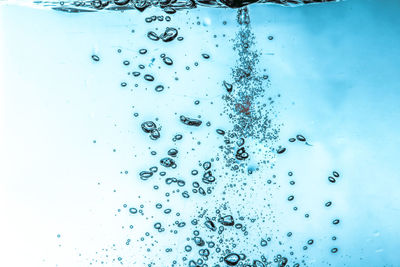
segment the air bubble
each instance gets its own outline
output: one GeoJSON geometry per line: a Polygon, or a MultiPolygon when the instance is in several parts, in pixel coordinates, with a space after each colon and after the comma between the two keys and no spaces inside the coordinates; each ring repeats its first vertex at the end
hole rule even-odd
{"type": "Polygon", "coordinates": [[[155,87],[155,91],[158,92],[162,92],[164,90],[164,86],[162,85],[158,85],[155,87]]]}
{"type": "Polygon", "coordinates": [[[225,215],[227,216],[222,216],[224,217],[219,218],[218,222],[225,226],[233,226],[234,224],[234,220],[233,216],[229,215],[225,215]]]}
{"type": "Polygon", "coordinates": [[[283,147],[279,147],[281,148],[278,148],[277,153],[280,154],[284,153],[286,150],[287,149],[283,147]]]}
{"type": "Polygon", "coordinates": [[[176,149],[170,149],[167,154],[172,157],[176,157],[178,153],[178,150],[176,149]]]}
{"type": "Polygon", "coordinates": [[[92,59],[97,62],[100,60],[99,56],[95,55],[92,55],[92,59]]]}
{"type": "Polygon", "coordinates": [[[225,88],[228,93],[231,93],[233,89],[233,85],[225,81],[223,81],[223,84],[225,88]]]}
{"type": "Polygon", "coordinates": [[[209,170],[211,167],[211,162],[206,162],[203,164],[203,168],[206,170],[209,170]]]}
{"type": "Polygon", "coordinates": [[[167,214],[171,213],[172,210],[170,209],[166,209],[165,208],[164,213],[167,214]]]}
{"type": "Polygon", "coordinates": [[[173,60],[169,57],[165,57],[164,56],[163,61],[166,65],[173,65],[173,60]]]}
{"type": "Polygon", "coordinates": [[[151,81],[149,82],[154,81],[154,77],[152,75],[148,74],[146,74],[145,76],[144,74],[144,79],[147,81],[151,81]]]}
{"type": "Polygon", "coordinates": [[[201,125],[202,123],[202,121],[195,119],[191,119],[193,118],[186,117],[183,115],[180,116],[180,121],[186,125],[191,126],[197,126],[197,127],[201,125]]]}
{"type": "Polygon", "coordinates": [[[135,214],[139,211],[135,208],[130,208],[129,211],[131,214],[135,214]]]}
{"type": "Polygon", "coordinates": [[[165,42],[169,42],[173,40],[177,37],[178,33],[177,29],[176,29],[172,27],[167,27],[164,33],[160,35],[160,38],[165,42]]]}
{"type": "Polygon", "coordinates": [[[147,34],[147,36],[150,40],[157,41],[160,39],[156,33],[152,31],[149,31],[147,34]]]}
{"type": "Polygon", "coordinates": [[[151,176],[152,178],[153,172],[147,171],[143,171],[138,175],[140,175],[140,179],[144,180],[148,180],[151,176]]]}
{"type": "Polygon", "coordinates": [[[329,182],[334,183],[336,182],[336,179],[333,177],[329,176],[328,178],[329,182]]]}
{"type": "Polygon", "coordinates": [[[238,263],[240,259],[239,255],[235,253],[232,253],[230,254],[225,257],[224,258],[225,263],[230,266],[236,266],[238,263]]]}
{"type": "Polygon", "coordinates": [[[154,122],[150,121],[146,121],[147,122],[143,122],[141,125],[142,130],[146,133],[150,133],[154,130],[156,129],[156,124],[154,122]]]}
{"type": "Polygon", "coordinates": [[[217,129],[216,132],[220,135],[225,135],[225,131],[221,129],[217,129]]]}
{"type": "Polygon", "coordinates": [[[217,231],[215,230],[217,229],[215,225],[211,220],[207,220],[205,223],[205,226],[209,229],[213,231],[217,231]]]}
{"type": "Polygon", "coordinates": [[[265,266],[262,262],[258,260],[254,260],[253,263],[252,267],[265,267],[265,266]]]}
{"type": "Polygon", "coordinates": [[[306,139],[302,134],[301,136],[300,134],[296,136],[297,140],[302,141],[300,142],[305,142],[306,140],[306,139]]]}
{"type": "Polygon", "coordinates": [[[121,6],[126,5],[131,1],[129,0],[113,0],[114,4],[121,6]]]}
{"type": "Polygon", "coordinates": [[[160,160],[160,164],[165,167],[172,167],[175,163],[175,161],[171,158],[167,157],[165,158],[164,158],[160,160]]]}

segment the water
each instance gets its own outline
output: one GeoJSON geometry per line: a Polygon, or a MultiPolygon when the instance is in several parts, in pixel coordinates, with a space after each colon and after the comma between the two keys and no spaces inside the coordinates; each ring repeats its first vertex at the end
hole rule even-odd
{"type": "MultiPolygon", "coordinates": [[[[142,12],[149,8],[154,7],[159,8],[167,14],[173,14],[179,10],[190,9],[204,6],[204,7],[227,8],[239,8],[247,5],[256,3],[273,4],[277,4],[285,6],[297,6],[307,4],[311,4],[329,2],[335,2],[340,0],[251,0],[247,1],[237,0],[222,0],[218,1],[210,0],[202,0],[198,1],[186,0],[168,0],[164,1],[156,0],[139,0],[135,1],[127,0],[97,0],[67,1],[30,1],[26,0],[20,1],[15,1],[9,0],[8,3],[13,3],[29,5],[37,5],[37,7],[49,7],[55,10],[72,13],[93,12],[102,10],[121,11],[131,11],[133,10],[142,12]]],[[[148,18],[145,22],[150,22],[154,20],[159,20],[159,18],[148,18]]]]}
{"type": "Polygon", "coordinates": [[[265,266],[398,266],[399,257],[397,251],[399,211],[397,150],[400,144],[397,137],[400,109],[398,104],[399,36],[397,13],[400,7],[398,1],[354,1],[306,4],[301,1],[263,1],[257,4],[236,1],[164,2],[113,3],[84,1],[44,2],[4,2],[0,5],[1,15],[2,97],[1,180],[2,210],[6,219],[0,225],[3,238],[1,266],[265,266]]]}

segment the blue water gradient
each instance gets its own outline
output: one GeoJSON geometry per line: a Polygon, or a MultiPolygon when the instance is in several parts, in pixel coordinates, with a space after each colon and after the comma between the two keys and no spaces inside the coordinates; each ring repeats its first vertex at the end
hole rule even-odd
{"type": "MultiPolygon", "coordinates": [[[[183,47],[172,43],[167,52],[174,60],[180,83],[174,81],[175,73],[154,69],[155,76],[172,87],[160,97],[151,90],[134,93],[119,86],[127,74],[121,63],[125,56],[142,48],[157,49],[157,45],[142,37],[146,32],[144,18],[161,12],[154,9],[138,12],[103,12],[74,14],[3,4],[0,8],[0,206],[2,213],[0,224],[0,266],[10,267],[35,266],[90,266],[121,266],[120,260],[110,261],[103,252],[108,249],[114,258],[130,259],[134,266],[145,266],[145,254],[121,244],[128,236],[121,226],[129,227],[130,219],[118,214],[123,203],[139,203],[159,198],[154,191],[137,180],[137,174],[150,160],[149,140],[138,131],[139,121],[157,117],[164,123],[163,136],[168,139],[181,124],[172,119],[175,115],[192,110],[211,120],[215,127],[229,127],[228,122],[217,116],[224,104],[221,99],[221,81],[229,78],[236,59],[231,40],[237,31],[236,10],[203,8],[179,12],[173,16],[173,21],[185,38],[183,47]],[[193,110],[193,99],[215,103],[212,107],[193,110]],[[194,61],[200,62],[195,76],[184,68],[194,61]],[[101,62],[93,67],[91,54],[100,55],[101,62]],[[212,55],[210,62],[201,61],[201,52],[212,55]],[[132,113],[140,111],[140,120],[134,120],[132,113]],[[147,151],[141,158],[133,157],[141,151],[147,151]],[[190,27],[198,21],[202,22],[199,27],[190,27]],[[123,54],[115,53],[122,48],[123,54]]],[[[281,126],[280,139],[285,141],[300,132],[312,142],[312,147],[295,147],[276,162],[275,171],[282,178],[290,167],[298,177],[296,198],[300,199],[299,207],[315,212],[310,223],[304,224],[304,213],[293,215],[285,199],[290,189],[283,187],[277,194],[275,208],[283,213],[278,224],[271,225],[284,232],[290,229],[306,240],[312,235],[316,236],[316,246],[303,253],[299,242],[297,253],[307,254],[306,266],[400,266],[399,244],[400,200],[399,127],[400,117],[400,2],[396,0],[350,0],[295,8],[257,4],[249,6],[252,27],[261,56],[259,66],[266,69],[270,79],[269,94],[281,96],[274,106],[281,126]],[[333,187],[316,181],[334,169],[340,170],[342,181],[333,187]],[[328,198],[334,202],[333,213],[320,209],[318,201],[328,198]],[[328,224],[338,214],[342,223],[335,229],[328,224]],[[332,246],[339,247],[339,253],[333,255],[329,251],[332,246]],[[338,236],[335,244],[330,239],[332,233],[338,236]]],[[[205,158],[219,143],[206,140],[198,150],[199,158],[205,158]]],[[[137,233],[152,228],[152,223],[135,223],[137,233]]],[[[177,207],[190,211],[193,207],[186,203],[176,203],[177,207]]],[[[162,141],[157,149],[165,151],[170,147],[162,141]]],[[[167,255],[164,261],[169,263],[174,255],[167,255]]],[[[155,266],[168,266],[162,262],[155,266]]],[[[207,134],[203,128],[199,134],[207,134]]]]}

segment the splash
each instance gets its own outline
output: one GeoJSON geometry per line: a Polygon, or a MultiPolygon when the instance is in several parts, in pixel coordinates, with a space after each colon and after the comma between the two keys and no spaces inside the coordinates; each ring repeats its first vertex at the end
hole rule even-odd
{"type": "Polygon", "coordinates": [[[122,11],[135,10],[142,12],[151,7],[156,7],[161,9],[168,14],[174,14],[176,11],[190,9],[202,6],[202,7],[225,8],[239,8],[251,4],[259,3],[260,4],[274,4],[286,6],[296,6],[310,4],[329,2],[336,2],[341,0],[112,0],[87,0],[85,1],[35,1],[34,4],[44,7],[49,7],[55,10],[60,11],[73,13],[88,12],[92,12],[102,10],[122,11]]]}

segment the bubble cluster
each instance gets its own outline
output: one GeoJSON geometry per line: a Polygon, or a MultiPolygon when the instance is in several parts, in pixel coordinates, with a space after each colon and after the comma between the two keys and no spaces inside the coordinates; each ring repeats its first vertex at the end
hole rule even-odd
{"type": "MultiPolygon", "coordinates": [[[[267,3],[285,5],[285,6],[292,5],[298,5],[316,3],[337,1],[339,0],[294,0],[290,1],[286,0],[225,0],[218,1],[206,0],[185,0],[163,1],[141,0],[67,0],[63,1],[36,1],[35,4],[42,4],[52,6],[52,9],[69,13],[92,12],[102,10],[122,11],[131,10],[135,10],[142,12],[148,8],[153,6],[161,9],[167,14],[174,14],[178,10],[196,8],[198,5],[210,7],[222,7],[239,8],[254,3],[267,3]]],[[[146,18],[146,22],[159,21],[163,21],[163,16],[153,16],[146,18]]]]}
{"type": "Polygon", "coordinates": [[[146,121],[141,124],[142,131],[149,134],[150,139],[155,140],[159,139],[160,137],[160,132],[161,128],[157,128],[156,124],[152,121],[146,121]]]}
{"type": "MultiPolygon", "coordinates": [[[[214,118],[207,115],[205,106],[209,99],[206,94],[189,100],[192,110],[175,109],[170,124],[160,117],[140,119],[143,113],[135,107],[132,126],[148,145],[148,151],[135,151],[135,157],[144,161],[135,161],[135,167],[140,168],[132,175],[126,171],[121,173],[140,182],[139,193],[117,210],[117,214],[126,214],[131,225],[122,227],[129,238],[122,242],[127,246],[136,245],[132,256],[143,255],[144,262],[138,262],[125,254],[112,259],[128,266],[174,266],[206,267],[239,266],[245,267],[294,266],[307,266],[308,252],[314,248],[330,255],[339,253],[336,237],[339,230],[347,222],[335,212],[334,199],[328,199],[344,177],[338,171],[327,170],[321,180],[332,191],[326,192],[326,198],[318,203],[317,208],[311,208],[301,202],[302,196],[298,194],[297,187],[302,181],[294,167],[288,165],[283,174],[275,169],[277,163],[296,153],[296,148],[305,149],[312,148],[313,135],[307,136],[307,132],[293,133],[288,139],[282,140],[280,135],[282,125],[275,107],[282,95],[270,92],[269,72],[260,65],[261,56],[251,25],[249,10],[245,7],[237,10],[236,22],[238,30],[232,41],[236,61],[227,77],[222,77],[212,90],[218,90],[220,105],[214,118]],[[325,210],[319,214],[327,214],[325,232],[311,231],[300,234],[294,224],[307,225],[320,210],[325,210]],[[157,196],[149,200],[142,200],[143,192],[151,191],[157,196]],[[284,227],[280,224],[284,215],[294,219],[284,227]],[[320,240],[325,238],[330,245],[325,247],[320,240]],[[206,146],[204,155],[196,152],[206,146]],[[220,126],[218,120],[227,122],[220,126]]],[[[145,32],[139,37],[152,46],[134,49],[135,57],[121,58],[120,67],[129,70],[128,76],[131,80],[118,81],[124,89],[132,87],[132,79],[136,82],[134,90],[140,90],[148,96],[147,103],[151,103],[151,97],[168,97],[174,86],[167,83],[151,66],[156,66],[161,70],[172,70],[178,78],[181,56],[170,52],[165,47],[185,45],[187,39],[181,36],[185,30],[173,21],[175,11],[201,4],[195,1],[184,2],[179,1],[158,2],[157,6],[169,15],[152,15],[144,18],[145,32]],[[146,56],[152,59],[150,63],[145,61],[146,56]]],[[[125,10],[134,9],[141,12],[155,4],[145,1],[99,1],[91,1],[89,8],[125,10]]],[[[182,67],[183,71],[192,71],[200,63],[211,69],[220,55],[206,49],[194,56],[193,65],[182,67]]],[[[202,5],[239,7],[253,2],[224,1],[218,2],[201,2],[202,5]]],[[[90,62],[97,65],[101,58],[93,54],[90,62]]],[[[151,112],[156,116],[159,111],[149,104],[151,112]]],[[[289,2],[276,0],[271,2],[285,4],[289,2]]],[[[172,110],[176,107],[165,101],[172,110]]],[[[265,41],[277,39],[264,37],[265,41]]],[[[118,50],[122,57],[127,55],[118,50]]],[[[113,262],[107,258],[104,263],[113,262]]]]}

